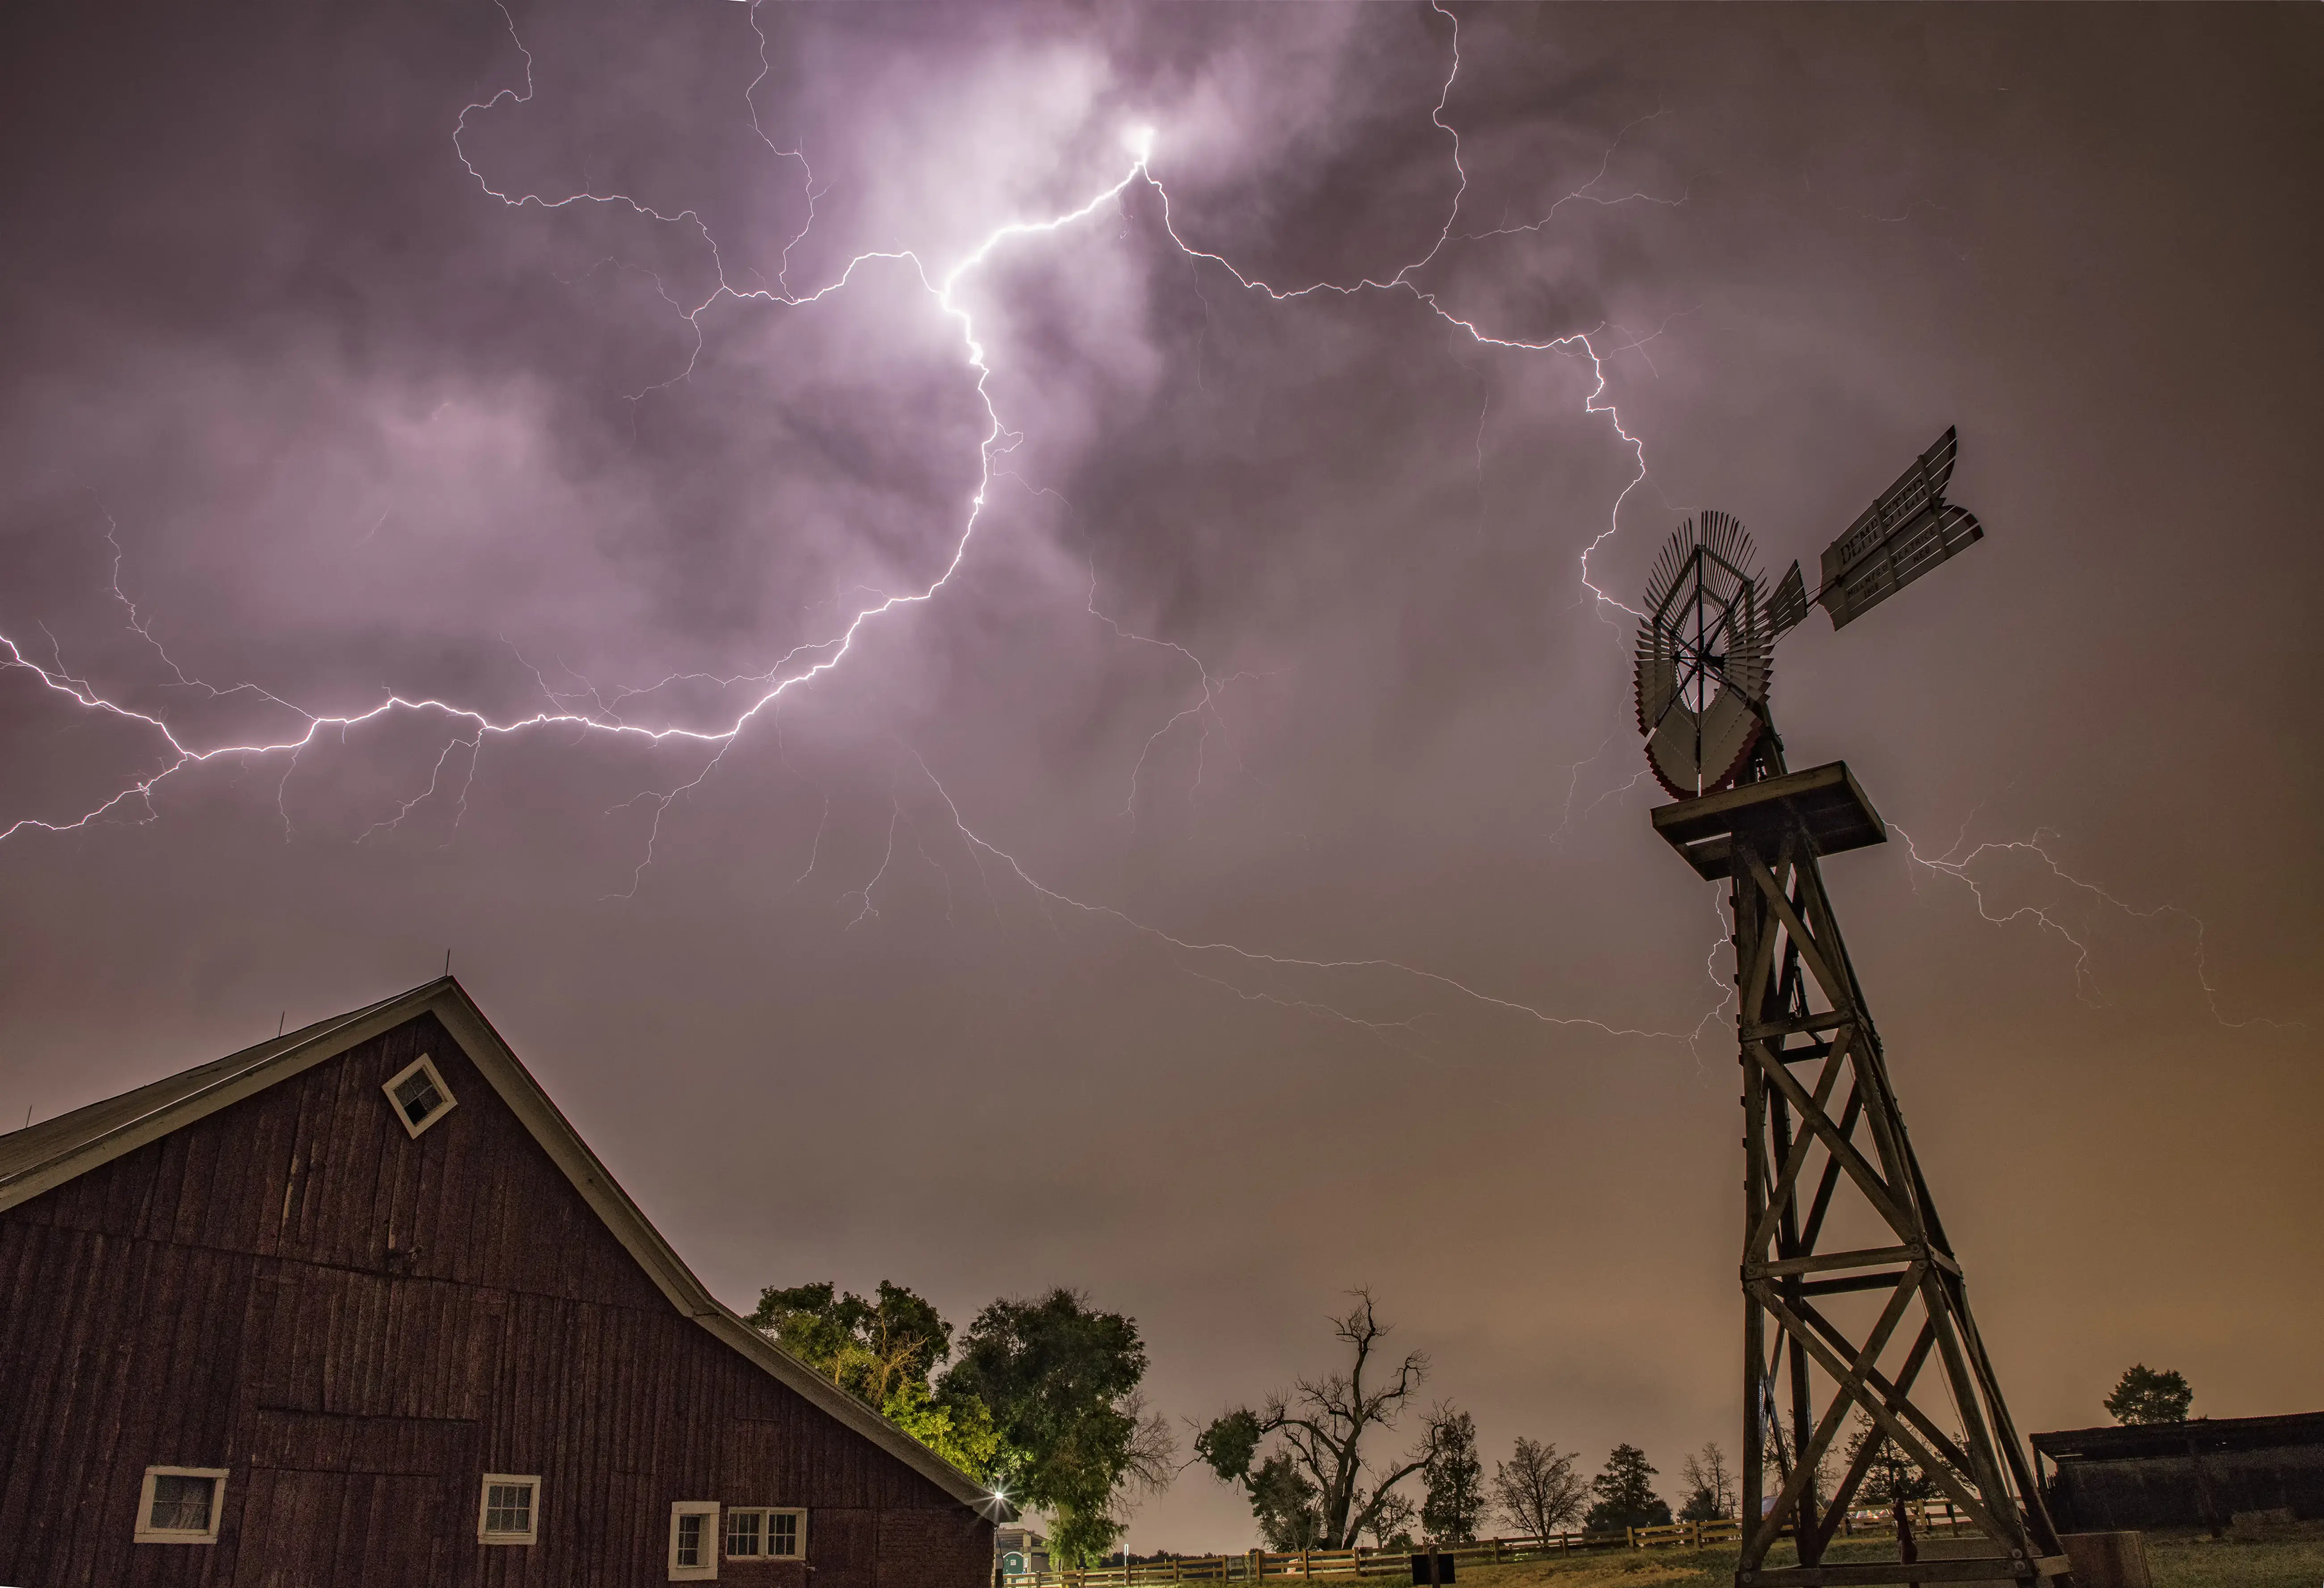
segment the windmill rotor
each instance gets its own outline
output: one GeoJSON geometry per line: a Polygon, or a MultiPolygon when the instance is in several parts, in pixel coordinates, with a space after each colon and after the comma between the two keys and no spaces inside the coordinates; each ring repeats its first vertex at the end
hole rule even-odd
{"type": "MultiPolygon", "coordinates": [[[[1752,566],[1756,554],[1748,533],[1731,515],[1711,510],[1685,522],[1673,533],[1653,568],[1636,651],[1637,708],[1651,768],[1664,787],[1679,799],[1692,798],[1723,788],[1739,774],[1764,727],[1773,645],[1778,633],[1769,596],[1752,566]]],[[[1783,591],[1799,583],[1795,568],[1783,591]]]]}
{"type": "Polygon", "coordinates": [[[1821,582],[1812,594],[1795,560],[1771,590],[1756,571],[1753,542],[1738,520],[1724,512],[1706,511],[1679,525],[1652,567],[1636,649],[1636,706],[1650,766],[1662,787],[1682,800],[1713,793],[1749,776],[1755,751],[1770,730],[1767,698],[1774,645],[1820,605],[1839,630],[1982,538],[1983,527],[1972,513],[1944,497],[1959,452],[1958,431],[1950,428],[1821,554],[1821,582]]]}

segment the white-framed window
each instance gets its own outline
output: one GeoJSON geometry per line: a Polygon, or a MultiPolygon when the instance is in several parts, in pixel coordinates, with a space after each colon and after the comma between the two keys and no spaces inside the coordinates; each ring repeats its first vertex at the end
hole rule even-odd
{"type": "Polygon", "coordinates": [[[153,1465],[145,1469],[134,1537],[140,1543],[213,1544],[217,1540],[228,1470],[153,1465]]]}
{"type": "Polygon", "coordinates": [[[729,1559],[797,1559],[805,1556],[806,1510],[795,1509],[729,1507],[725,1512],[724,1555],[729,1559]]]}
{"type": "Polygon", "coordinates": [[[384,1084],[383,1089],[409,1134],[415,1138],[439,1120],[456,1104],[451,1092],[429,1056],[424,1054],[384,1084]]]}
{"type": "Polygon", "coordinates": [[[540,1478],[537,1475],[485,1473],[481,1483],[478,1538],[486,1545],[531,1545],[537,1541],[540,1478]]]}
{"type": "Polygon", "coordinates": [[[720,1507],[717,1501],[677,1501],[672,1504],[669,1556],[669,1580],[715,1580],[720,1555],[720,1507]]]}

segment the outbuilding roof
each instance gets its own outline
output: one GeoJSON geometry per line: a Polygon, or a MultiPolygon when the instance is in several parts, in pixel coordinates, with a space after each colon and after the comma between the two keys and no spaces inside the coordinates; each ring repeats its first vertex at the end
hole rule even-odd
{"type": "Polygon", "coordinates": [[[2174,1423],[2122,1425],[2034,1434],[2029,1441],[2038,1453],[2059,1463],[2080,1460],[2121,1460],[2187,1455],[2190,1447],[2204,1453],[2324,1444],[2324,1412],[2239,1418],[2200,1418],[2174,1423]]]}
{"type": "Polygon", "coordinates": [[[713,1296],[630,1199],[454,977],[445,976],[396,996],[327,1020],[0,1137],[0,1211],[5,1211],[429,1012],[435,1016],[600,1218],[678,1311],[825,1411],[972,1508],[1001,1520],[1015,1520],[1014,1510],[881,1416],[768,1339],[713,1296]]]}

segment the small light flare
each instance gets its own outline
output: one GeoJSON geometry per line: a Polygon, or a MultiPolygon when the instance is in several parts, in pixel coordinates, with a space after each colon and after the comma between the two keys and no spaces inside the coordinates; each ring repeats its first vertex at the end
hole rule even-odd
{"type": "Polygon", "coordinates": [[[1139,124],[1125,129],[1121,135],[1121,144],[1133,157],[1138,165],[1144,166],[1150,161],[1157,135],[1157,129],[1149,124],[1139,124]]]}

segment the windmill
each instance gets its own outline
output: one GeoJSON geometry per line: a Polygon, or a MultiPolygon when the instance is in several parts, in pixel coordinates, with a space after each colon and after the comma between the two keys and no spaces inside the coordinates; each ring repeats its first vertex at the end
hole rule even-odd
{"type": "Polygon", "coordinates": [[[1964,1279],[1906,1133],[1875,1029],[1820,873],[1821,857],[1885,842],[1885,826],[1843,762],[1790,772],[1767,706],[1774,644],[1819,604],[1840,628],[1983,535],[1976,518],[1943,499],[1959,446],[1951,429],[1823,553],[1820,587],[1811,598],[1796,561],[1771,591],[1754,570],[1751,540],[1732,517],[1708,512],[1679,527],[1653,567],[1637,650],[1637,716],[1654,774],[1677,799],[1653,811],[1654,826],[1704,878],[1730,885],[1747,1148],[1743,1257],[1745,1438],[1739,1587],[2061,1579],[2069,1568],[1969,1306],[1964,1279]],[[1825,1560],[1875,1462],[1902,1458],[1987,1542],[1980,1559],[1919,1562],[1900,1508],[1898,1560],[1825,1560]],[[1858,1419],[1875,1428],[1825,1491],[1824,1467],[1858,1419]],[[1798,1565],[1765,1565],[1770,1548],[1787,1532],[1796,1540],[1798,1565]]]}

